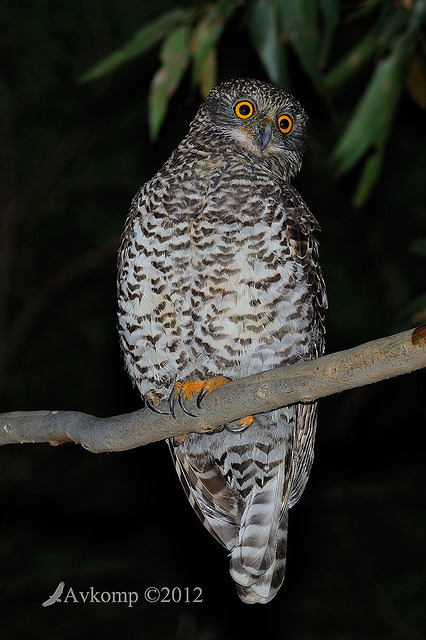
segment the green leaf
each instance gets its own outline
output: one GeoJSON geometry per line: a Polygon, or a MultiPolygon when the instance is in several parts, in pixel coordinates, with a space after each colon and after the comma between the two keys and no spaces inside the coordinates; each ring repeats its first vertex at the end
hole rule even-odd
{"type": "Polygon", "coordinates": [[[303,67],[314,83],[321,88],[322,81],[318,66],[318,54],[317,50],[318,34],[317,10],[316,0],[279,0],[280,15],[281,27],[285,36],[290,42],[298,57],[303,67]]]}
{"type": "Polygon", "coordinates": [[[353,10],[352,10],[346,14],[346,21],[351,24],[357,20],[365,18],[376,11],[379,6],[383,11],[387,11],[389,4],[389,0],[386,0],[386,2],[382,2],[378,1],[353,3],[353,10]],[[384,7],[380,7],[380,5],[384,5],[384,7]]]}
{"type": "Polygon", "coordinates": [[[95,65],[87,72],[79,78],[79,82],[87,82],[99,79],[130,60],[144,53],[165,37],[170,30],[187,19],[191,16],[191,12],[183,9],[177,8],[163,15],[158,19],[146,25],[137,31],[132,38],[119,49],[115,51],[95,65]]]}
{"type": "Polygon", "coordinates": [[[387,16],[379,21],[379,27],[372,30],[354,46],[352,50],[338,63],[329,71],[325,77],[325,83],[328,89],[332,91],[343,88],[347,82],[351,80],[359,70],[363,68],[366,63],[379,53],[386,50],[398,32],[403,28],[407,21],[407,12],[401,9],[398,9],[389,16],[387,16]]]}
{"type": "Polygon", "coordinates": [[[249,12],[248,19],[249,31],[254,45],[271,81],[280,86],[288,87],[289,83],[285,47],[280,38],[280,34],[278,24],[278,8],[276,2],[267,2],[257,1],[252,4],[249,12]]]}
{"type": "Polygon", "coordinates": [[[207,95],[208,91],[216,84],[216,56],[214,50],[217,43],[227,22],[237,6],[232,2],[213,4],[195,27],[193,33],[191,41],[191,53],[193,58],[192,77],[193,84],[200,87],[203,96],[207,95]]]}
{"type": "Polygon", "coordinates": [[[215,48],[213,48],[208,55],[204,60],[203,65],[199,70],[199,75],[198,84],[200,92],[203,97],[206,97],[213,86],[214,87],[217,83],[217,57],[215,48]]]}
{"type": "Polygon", "coordinates": [[[385,142],[389,136],[392,119],[401,93],[407,58],[410,54],[412,48],[406,44],[405,39],[401,38],[394,47],[391,53],[378,64],[370,81],[348,125],[334,151],[333,155],[338,175],[347,171],[372,147],[380,148],[385,142]]]}
{"type": "Polygon", "coordinates": [[[423,28],[425,20],[426,12],[426,0],[416,0],[409,15],[407,26],[407,34],[411,36],[417,31],[419,31],[423,28]]]}
{"type": "Polygon", "coordinates": [[[347,81],[354,77],[358,70],[362,68],[373,56],[377,50],[376,33],[370,32],[336,65],[325,75],[325,84],[330,91],[334,91],[339,88],[342,88],[347,81]]]}
{"type": "Polygon", "coordinates": [[[321,11],[324,25],[320,44],[321,48],[320,57],[320,66],[325,65],[328,58],[329,53],[334,33],[338,25],[339,19],[338,0],[319,0],[319,7],[321,11]]]}
{"type": "Polygon", "coordinates": [[[421,109],[426,109],[426,59],[418,55],[414,54],[410,60],[408,66],[408,72],[406,80],[406,88],[412,99],[421,109]]]}
{"type": "Polygon", "coordinates": [[[361,176],[352,200],[353,206],[356,208],[361,207],[367,200],[379,176],[383,162],[384,152],[384,145],[376,149],[367,159],[364,164],[361,176]]]}
{"type": "Polygon", "coordinates": [[[170,99],[174,93],[189,63],[190,57],[189,44],[190,46],[190,29],[188,25],[184,25],[177,28],[164,40],[160,55],[162,65],[155,74],[151,82],[148,99],[148,117],[150,133],[152,138],[156,138],[166,113],[168,104],[170,99]]]}

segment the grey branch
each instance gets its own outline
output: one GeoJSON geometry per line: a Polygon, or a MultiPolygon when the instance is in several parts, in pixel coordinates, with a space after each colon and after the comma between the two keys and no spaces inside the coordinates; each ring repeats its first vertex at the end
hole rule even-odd
{"type": "MultiPolygon", "coordinates": [[[[420,369],[426,366],[426,326],[387,337],[375,340],[354,348],[324,356],[318,359],[280,367],[234,381],[213,391],[204,398],[201,408],[197,408],[193,399],[187,405],[188,409],[198,417],[190,417],[178,408],[175,419],[168,415],[160,415],[146,408],[132,413],[105,418],[100,418],[75,411],[50,411],[12,412],[0,414],[0,445],[23,443],[47,442],[53,445],[72,442],[77,443],[93,453],[119,451],[130,449],[156,441],[192,432],[206,433],[223,424],[229,424],[245,416],[259,414],[298,402],[310,402],[322,397],[346,390],[362,386],[420,369]]],[[[158,406],[160,410],[167,411],[167,404],[158,406]]]]}

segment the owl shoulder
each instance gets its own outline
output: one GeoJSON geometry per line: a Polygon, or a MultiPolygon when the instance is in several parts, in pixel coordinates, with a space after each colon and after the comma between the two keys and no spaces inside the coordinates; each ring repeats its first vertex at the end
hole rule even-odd
{"type": "Polygon", "coordinates": [[[321,230],[320,225],[299,193],[292,185],[286,183],[281,188],[281,199],[284,213],[287,225],[296,227],[303,235],[310,235],[321,230]]]}

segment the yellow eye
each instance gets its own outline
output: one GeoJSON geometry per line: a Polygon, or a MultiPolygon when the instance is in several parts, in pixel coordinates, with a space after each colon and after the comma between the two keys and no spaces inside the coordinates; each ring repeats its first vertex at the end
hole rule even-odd
{"type": "Polygon", "coordinates": [[[291,116],[287,114],[282,114],[278,119],[277,123],[280,131],[285,134],[289,133],[292,130],[293,126],[293,120],[291,116]]]}
{"type": "Polygon", "coordinates": [[[247,101],[240,101],[235,105],[234,109],[235,113],[238,117],[242,119],[246,119],[253,115],[255,108],[251,102],[247,101]]]}

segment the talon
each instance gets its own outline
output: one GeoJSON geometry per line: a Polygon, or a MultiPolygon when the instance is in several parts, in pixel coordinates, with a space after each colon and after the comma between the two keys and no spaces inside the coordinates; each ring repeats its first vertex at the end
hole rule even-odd
{"type": "Polygon", "coordinates": [[[144,401],[145,399],[145,404],[149,409],[158,414],[165,415],[169,415],[168,413],[160,410],[156,407],[156,404],[158,404],[160,400],[160,399],[156,397],[150,398],[146,396],[145,395],[144,401]]]}
{"type": "Polygon", "coordinates": [[[176,419],[174,407],[175,407],[175,404],[176,396],[174,388],[173,390],[169,397],[169,402],[170,415],[175,419],[176,419]]]}
{"type": "Polygon", "coordinates": [[[197,396],[196,404],[198,408],[201,408],[201,402],[207,393],[206,386],[203,386],[199,392],[197,396]]]}
{"type": "Polygon", "coordinates": [[[203,383],[201,388],[198,394],[196,403],[199,408],[201,408],[201,403],[205,396],[209,394],[213,390],[228,383],[230,379],[223,376],[214,376],[216,377],[210,378],[203,383]]]}
{"type": "Polygon", "coordinates": [[[184,400],[188,399],[188,391],[183,388],[185,383],[179,382],[175,382],[172,392],[169,397],[169,403],[170,413],[175,420],[176,418],[175,412],[176,400],[178,401],[179,405],[186,414],[192,417],[198,417],[189,411],[184,404],[184,400]],[[183,393],[185,394],[185,398],[183,398],[183,393]]]}
{"type": "Polygon", "coordinates": [[[186,414],[191,417],[198,417],[186,408],[185,402],[191,400],[194,394],[197,393],[197,398],[196,403],[199,408],[204,397],[214,389],[227,383],[229,379],[221,376],[217,376],[204,381],[200,380],[184,381],[179,381],[174,384],[173,389],[170,395],[169,400],[170,413],[175,419],[175,412],[176,400],[178,401],[179,405],[186,414]]]}
{"type": "Polygon", "coordinates": [[[253,424],[254,420],[253,416],[247,416],[245,417],[240,419],[238,422],[236,427],[231,427],[227,426],[228,431],[232,432],[233,433],[238,433],[244,431],[245,429],[253,424]]]}
{"type": "Polygon", "coordinates": [[[184,402],[191,399],[194,393],[200,389],[202,385],[202,381],[177,381],[174,385],[169,398],[169,404],[171,415],[176,419],[175,413],[176,399],[179,405],[184,412],[191,417],[198,417],[189,411],[185,406],[184,402]]]}
{"type": "Polygon", "coordinates": [[[254,421],[254,417],[250,415],[240,419],[238,422],[238,426],[241,427],[247,427],[252,425],[254,421]]]}
{"type": "Polygon", "coordinates": [[[190,412],[186,407],[183,402],[182,398],[182,394],[179,394],[178,399],[179,404],[183,411],[188,415],[192,417],[197,417],[196,414],[190,412]]]}

